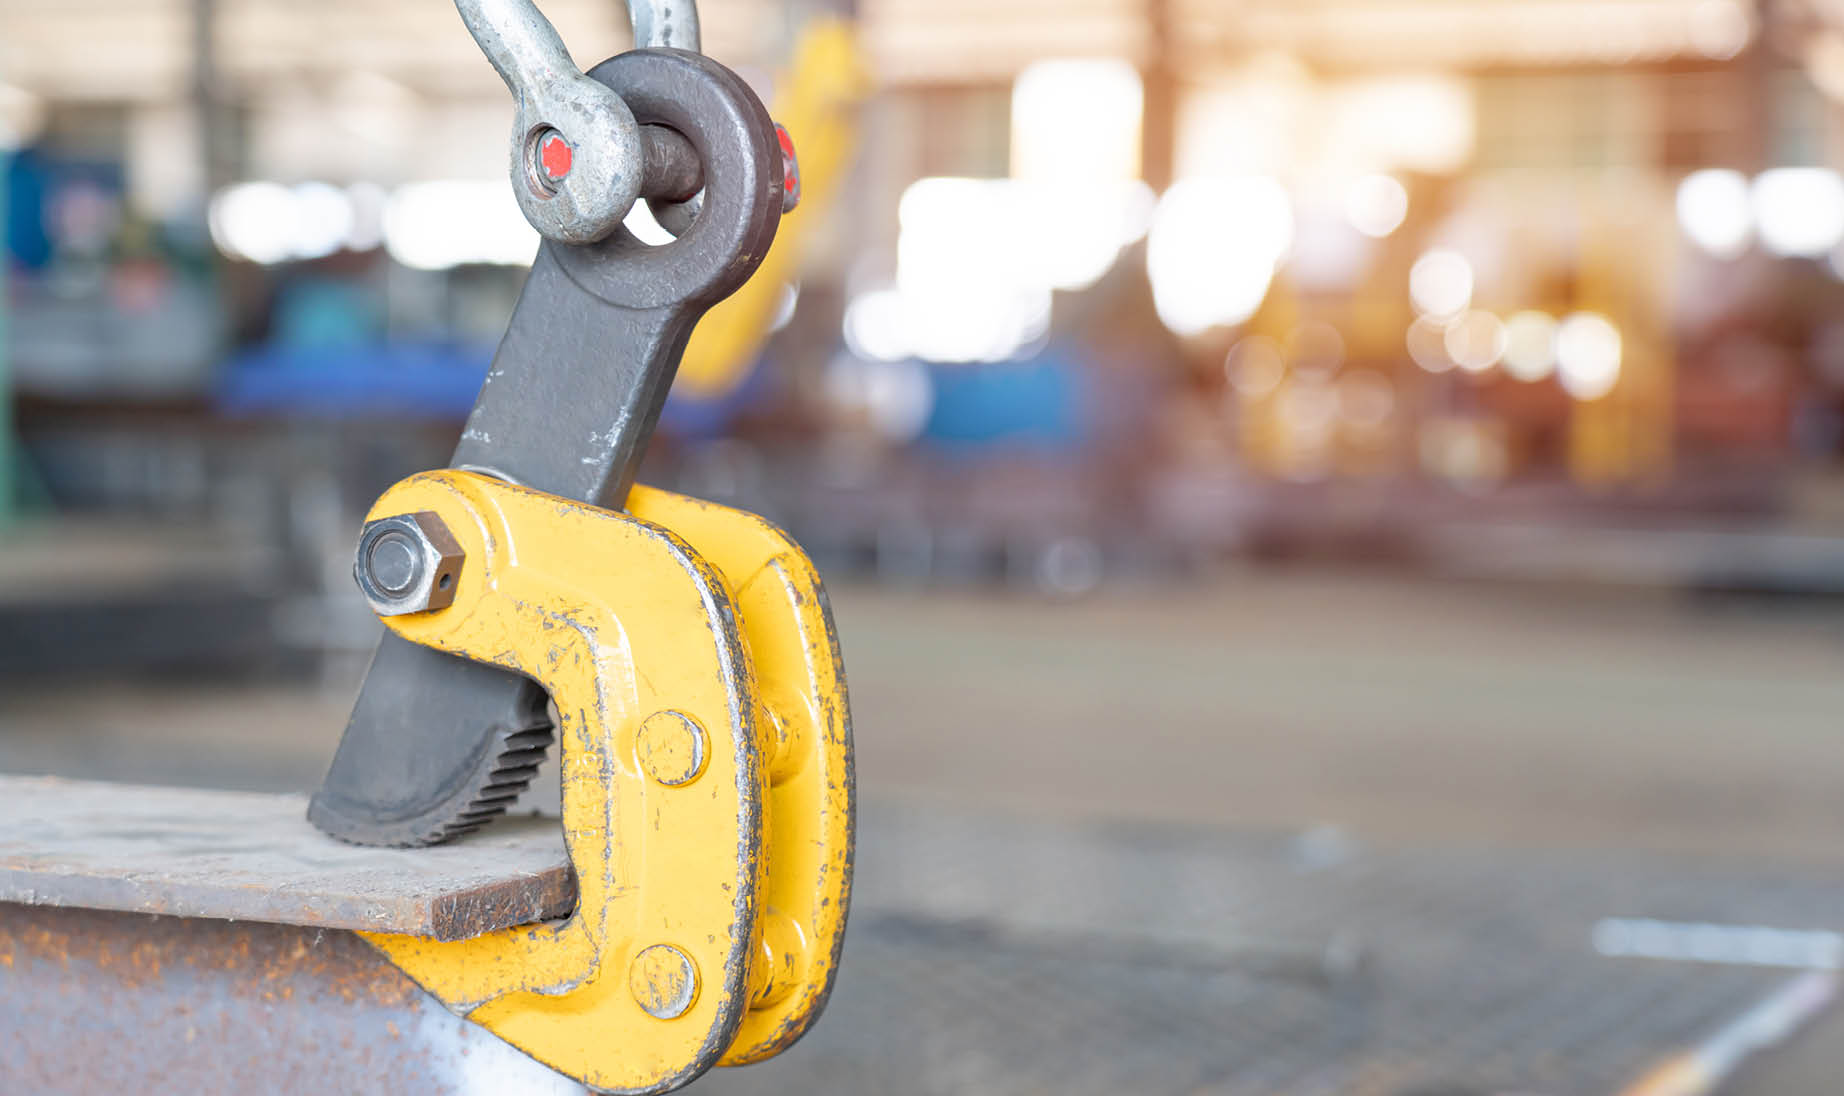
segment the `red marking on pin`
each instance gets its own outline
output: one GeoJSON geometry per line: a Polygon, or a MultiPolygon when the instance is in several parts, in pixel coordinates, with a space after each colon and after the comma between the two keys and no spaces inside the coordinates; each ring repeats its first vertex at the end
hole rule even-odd
{"type": "Polygon", "coordinates": [[[547,179],[553,182],[562,181],[572,171],[573,161],[573,150],[567,141],[560,135],[553,134],[543,140],[540,150],[540,162],[547,179]]]}
{"type": "Polygon", "coordinates": [[[781,124],[775,123],[775,129],[783,157],[784,165],[784,191],[783,212],[791,212],[799,202],[801,195],[801,181],[797,158],[790,134],[781,124]]]}

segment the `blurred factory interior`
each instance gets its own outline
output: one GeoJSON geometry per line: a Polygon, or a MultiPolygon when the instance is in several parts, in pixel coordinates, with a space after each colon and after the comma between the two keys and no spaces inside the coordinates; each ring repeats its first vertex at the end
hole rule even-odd
{"type": "MultiPolygon", "coordinates": [[[[790,128],[809,191],[749,296],[707,321],[672,395],[643,480],[767,515],[811,551],[830,583],[853,690],[867,837],[863,943],[848,946],[843,993],[883,1002],[823,1022],[812,1047],[710,1091],[879,1092],[1587,1092],[1625,1070],[1636,1080],[1779,984],[1734,981],[1701,1013],[1686,985],[1590,946],[1581,911],[1524,911],[1597,968],[1546,1002],[1621,1017],[1590,1036],[1531,1019],[1523,1051],[1476,1033],[1381,1054],[1390,1024],[1287,1044],[1320,1071],[1286,1072],[1212,1028],[1162,1053],[1157,1069],[1111,1076],[1098,1056],[1055,1081],[1005,1072],[1070,1049],[1066,1030],[938,1037],[897,1070],[851,1064],[881,1018],[951,1012],[945,997],[897,1007],[898,977],[938,937],[917,934],[918,903],[940,920],[1007,916],[976,896],[1003,876],[1172,896],[1166,921],[1208,934],[1245,898],[1226,859],[1149,882],[1094,867],[1133,858],[1124,833],[1181,834],[1188,850],[1294,833],[1287,855],[1341,862],[1373,847],[1417,895],[1440,889],[1417,871],[1511,849],[1595,916],[1757,923],[1835,943],[1844,915],[1844,5],[1835,0],[704,0],[704,51],[742,72],[790,128]],[[924,894],[922,845],[990,817],[984,880],[924,894]],[[1705,880],[1670,899],[1621,889],[1662,864],[1705,880]],[[1158,1072],[1198,1054],[1214,1063],[1195,1075],[1158,1072]]],[[[0,770],[253,789],[307,789],[319,781],[379,629],[351,580],[360,519],[403,475],[444,465],[538,246],[505,182],[506,91],[440,0],[0,0],[0,770]]],[[[1710,1084],[1745,1093],[1831,1092],[1844,1071],[1844,1025],[1829,1021],[1759,1062],[1709,1067],[1710,1084]]],[[[1251,1037],[1244,1015],[1297,1032],[1346,1030],[1296,1001],[1305,990],[1135,986],[1136,1023],[1179,1000],[1251,1037]]],[[[546,0],[578,62],[626,48],[627,16],[605,0],[546,0]]],[[[1515,993],[1523,968],[1474,968],[1466,1000],[1515,993]]],[[[1069,987],[1002,976],[983,1000],[1069,987]]]]}

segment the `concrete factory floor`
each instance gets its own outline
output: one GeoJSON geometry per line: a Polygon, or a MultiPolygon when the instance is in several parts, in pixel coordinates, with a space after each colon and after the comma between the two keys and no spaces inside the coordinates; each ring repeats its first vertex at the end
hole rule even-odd
{"type": "MultiPolygon", "coordinates": [[[[1192,588],[1146,586],[1061,605],[1000,594],[905,594],[847,586],[834,595],[850,675],[863,799],[1005,811],[1056,818],[1153,820],[1255,828],[1340,827],[1370,844],[1603,848],[1772,861],[1824,873],[1844,866],[1844,606],[1718,602],[1652,592],[1446,584],[1367,575],[1251,570],[1192,588]]],[[[323,687],[206,689],[194,684],[28,689],[10,683],[0,701],[0,770],[271,789],[312,787],[339,737],[357,666],[332,671],[323,687]]],[[[1744,1075],[1737,1092],[1832,1091],[1844,1070],[1844,1024],[1832,1019],[1744,1075]]]]}

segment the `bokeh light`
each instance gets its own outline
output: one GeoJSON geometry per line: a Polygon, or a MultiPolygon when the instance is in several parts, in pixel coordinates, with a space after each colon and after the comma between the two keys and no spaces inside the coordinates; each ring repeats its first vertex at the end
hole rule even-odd
{"type": "Polygon", "coordinates": [[[465,264],[523,265],[531,261],[537,250],[538,236],[524,218],[508,188],[495,181],[443,180],[404,185],[393,193],[385,209],[383,223],[385,246],[393,258],[407,267],[426,270],[442,270],[465,264]]]}
{"type": "Polygon", "coordinates": [[[1531,310],[1514,314],[1505,322],[1506,342],[1502,363],[1508,375],[1520,381],[1532,383],[1546,379],[1555,372],[1558,321],[1546,312],[1531,310]]]}
{"type": "Polygon", "coordinates": [[[1226,378],[1234,390],[1246,399],[1260,399],[1271,395],[1280,385],[1287,372],[1281,348],[1274,339],[1261,335],[1252,335],[1239,340],[1232,348],[1225,362],[1226,378]]]}
{"type": "Polygon", "coordinates": [[[1619,379],[1623,362],[1623,340],[1618,328],[1605,316],[1587,312],[1570,315],[1561,322],[1555,342],[1557,370],[1564,389],[1577,400],[1590,401],[1602,398],[1613,390],[1619,379]]]}
{"type": "Polygon", "coordinates": [[[1213,327],[1237,325],[1253,315],[1267,295],[1276,269],[1293,244],[1293,205],[1285,188],[1272,177],[1254,177],[1182,179],[1168,190],[1156,208],[1148,241],[1148,269],[1160,318],[1179,335],[1198,335],[1213,327]]]}
{"type": "Polygon", "coordinates": [[[1755,27],[1751,6],[1738,0],[1698,0],[1691,9],[1688,30],[1691,47],[1704,57],[1714,60],[1728,60],[1740,54],[1754,37],[1755,27]]]}
{"type": "Polygon", "coordinates": [[[1076,180],[1123,182],[1138,179],[1143,105],[1142,83],[1138,70],[1126,60],[1105,58],[1039,60],[1026,67],[1014,81],[1011,110],[1011,174],[1014,179],[1057,182],[1076,180]]]}
{"type": "Polygon", "coordinates": [[[1446,344],[1447,325],[1443,322],[1424,315],[1413,322],[1408,329],[1406,347],[1411,358],[1417,365],[1428,372],[1438,374],[1447,372],[1455,368],[1456,364],[1447,351],[1446,344]]]}
{"type": "Polygon", "coordinates": [[[251,182],[228,187],[213,198],[209,213],[209,227],[214,242],[226,255],[264,264],[280,263],[292,255],[294,199],[287,187],[275,182],[251,182]]]}
{"type": "Polygon", "coordinates": [[[1380,240],[1393,234],[1406,220],[1409,210],[1409,195],[1403,184],[1394,177],[1384,174],[1371,174],[1360,179],[1351,186],[1346,196],[1345,213],[1351,225],[1366,236],[1380,240]]]}
{"type": "Polygon", "coordinates": [[[1451,249],[1438,248],[1427,252],[1414,265],[1411,272],[1410,289],[1412,299],[1417,309],[1425,315],[1441,319],[1456,317],[1470,306],[1474,290],[1475,278],[1473,267],[1464,256],[1451,249]]]}
{"type": "Polygon", "coordinates": [[[1748,180],[1739,172],[1723,169],[1711,169],[1692,173],[1679,184],[1676,201],[1679,224],[1686,237],[1707,253],[1722,258],[1735,258],[1745,251],[1753,240],[1754,228],[1753,205],[1748,180]]]}
{"type": "Polygon", "coordinates": [[[1780,256],[1817,258],[1825,255],[1844,241],[1844,182],[1835,171],[1821,168],[1779,168],[1762,173],[1753,184],[1754,215],[1763,245],[1780,256]]]}
{"type": "Polygon", "coordinates": [[[1498,364],[1507,349],[1508,338],[1504,323],[1496,316],[1489,312],[1475,310],[1464,313],[1446,328],[1443,341],[1448,356],[1460,367],[1470,373],[1483,373],[1498,364]]]}

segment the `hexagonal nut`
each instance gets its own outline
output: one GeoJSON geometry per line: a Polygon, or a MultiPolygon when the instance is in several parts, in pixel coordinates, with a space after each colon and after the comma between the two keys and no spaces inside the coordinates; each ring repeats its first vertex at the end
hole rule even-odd
{"type": "Polygon", "coordinates": [[[361,530],[354,566],[354,577],[372,610],[380,616],[406,615],[445,608],[453,602],[466,554],[439,515],[425,511],[370,521],[361,530]]]}

